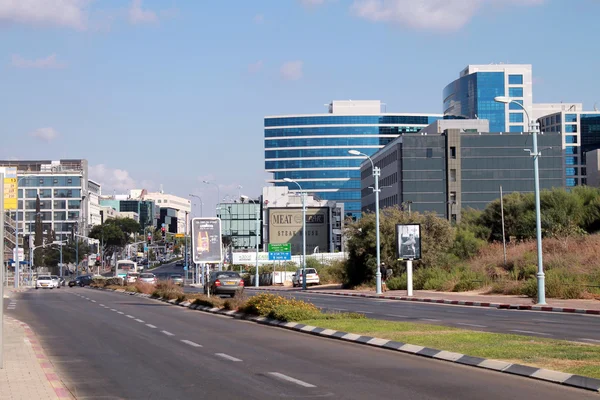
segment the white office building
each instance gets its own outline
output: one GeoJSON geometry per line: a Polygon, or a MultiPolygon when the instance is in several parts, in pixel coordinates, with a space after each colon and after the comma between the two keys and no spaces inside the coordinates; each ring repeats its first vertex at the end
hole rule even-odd
{"type": "MultiPolygon", "coordinates": [[[[157,207],[175,209],[177,213],[177,233],[185,233],[186,222],[186,214],[188,219],[191,212],[191,203],[190,199],[181,197],[175,195],[163,193],[162,191],[158,192],[149,192],[141,191],[140,196],[145,200],[149,200],[153,201],[157,207]]],[[[135,194],[133,190],[131,195],[135,194]]]]}

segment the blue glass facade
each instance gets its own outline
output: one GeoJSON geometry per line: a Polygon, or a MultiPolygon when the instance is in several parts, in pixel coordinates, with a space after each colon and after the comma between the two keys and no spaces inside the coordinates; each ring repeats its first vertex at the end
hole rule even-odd
{"type": "Polygon", "coordinates": [[[370,156],[402,134],[415,134],[424,127],[443,117],[431,115],[341,115],[332,114],[312,116],[284,116],[266,117],[264,121],[265,149],[265,169],[273,174],[273,181],[276,186],[286,186],[291,190],[298,190],[297,184],[284,182],[284,178],[298,180],[303,189],[321,199],[343,202],[347,216],[361,218],[360,165],[365,158],[350,155],[347,150],[354,149],[370,156]]]}
{"type": "Polygon", "coordinates": [[[505,105],[494,101],[495,96],[505,96],[505,74],[502,72],[478,72],[461,77],[444,88],[443,92],[444,114],[490,120],[490,132],[506,132],[505,116],[505,105]]]}

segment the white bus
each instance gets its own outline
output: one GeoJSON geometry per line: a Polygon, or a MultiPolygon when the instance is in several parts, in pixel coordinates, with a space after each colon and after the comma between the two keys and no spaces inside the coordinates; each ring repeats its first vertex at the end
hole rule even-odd
{"type": "Polygon", "coordinates": [[[126,277],[127,273],[133,273],[138,272],[137,269],[137,263],[133,261],[129,260],[118,260],[116,266],[116,276],[124,278],[126,277]]]}

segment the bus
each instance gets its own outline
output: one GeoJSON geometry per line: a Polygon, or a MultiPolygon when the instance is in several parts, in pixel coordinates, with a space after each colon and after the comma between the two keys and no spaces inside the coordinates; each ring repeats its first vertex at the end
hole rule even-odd
{"type": "Polygon", "coordinates": [[[118,260],[116,266],[116,276],[124,278],[126,277],[127,273],[133,273],[138,272],[137,269],[137,263],[133,261],[129,260],[118,260]]]}

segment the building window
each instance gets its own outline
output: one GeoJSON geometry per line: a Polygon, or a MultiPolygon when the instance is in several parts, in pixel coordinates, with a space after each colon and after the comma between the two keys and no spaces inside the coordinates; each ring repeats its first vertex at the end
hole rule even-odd
{"type": "Polygon", "coordinates": [[[565,154],[570,155],[577,154],[577,147],[575,146],[567,146],[565,149],[565,154]]]}
{"type": "Polygon", "coordinates": [[[524,122],[524,118],[523,113],[510,113],[509,116],[509,122],[514,123],[522,123],[524,122]]]}
{"type": "Polygon", "coordinates": [[[565,171],[566,176],[576,176],[577,174],[577,168],[569,167],[570,168],[566,168],[565,171]]]}
{"type": "Polygon", "coordinates": [[[522,125],[512,125],[514,126],[510,126],[509,129],[510,132],[524,132],[524,126],[522,125]]]}
{"type": "Polygon", "coordinates": [[[570,157],[565,157],[565,164],[568,165],[576,165],[577,163],[577,157],[573,156],[568,156],[570,157]]]}
{"type": "Polygon", "coordinates": [[[572,144],[577,143],[577,136],[573,135],[567,135],[569,136],[565,136],[565,143],[567,143],[572,144]]]}
{"type": "Polygon", "coordinates": [[[508,76],[508,78],[509,84],[514,85],[522,85],[523,83],[523,75],[512,75],[512,74],[508,76]]]}
{"type": "Polygon", "coordinates": [[[39,194],[41,199],[42,198],[51,198],[52,196],[52,189],[40,189],[39,194]]]}
{"type": "Polygon", "coordinates": [[[37,189],[27,189],[25,190],[26,198],[36,198],[37,196],[37,189]]]}
{"type": "Polygon", "coordinates": [[[66,201],[64,200],[55,200],[53,203],[54,209],[65,209],[66,207],[66,201]]]}
{"type": "Polygon", "coordinates": [[[426,157],[428,158],[432,158],[433,156],[433,149],[431,148],[427,148],[426,151],[426,157]]]}
{"type": "Polygon", "coordinates": [[[450,197],[449,201],[452,203],[455,203],[456,201],[456,193],[457,192],[453,191],[451,192],[450,193],[450,197]]]}
{"type": "Polygon", "coordinates": [[[577,178],[567,178],[566,181],[566,186],[569,187],[573,187],[577,185],[577,178]]]}
{"type": "Polygon", "coordinates": [[[450,158],[455,159],[456,159],[456,147],[452,146],[451,148],[450,146],[450,158]]]}
{"type": "Polygon", "coordinates": [[[450,182],[456,182],[456,169],[451,169],[450,172],[450,182]]]}
{"type": "Polygon", "coordinates": [[[523,100],[514,100],[513,102],[509,103],[509,110],[522,110],[523,108],[518,105],[523,105],[523,100]],[[516,104],[517,103],[519,104],[516,104]]]}
{"type": "Polygon", "coordinates": [[[576,123],[577,121],[577,114],[565,114],[565,121],[563,122],[570,123],[576,123]]]}
{"type": "Polygon", "coordinates": [[[572,124],[568,124],[566,125],[565,126],[565,132],[568,133],[577,133],[577,125],[572,124]]]}
{"type": "Polygon", "coordinates": [[[509,97],[515,97],[522,98],[523,96],[523,88],[521,87],[510,87],[509,90],[509,97]]]}

